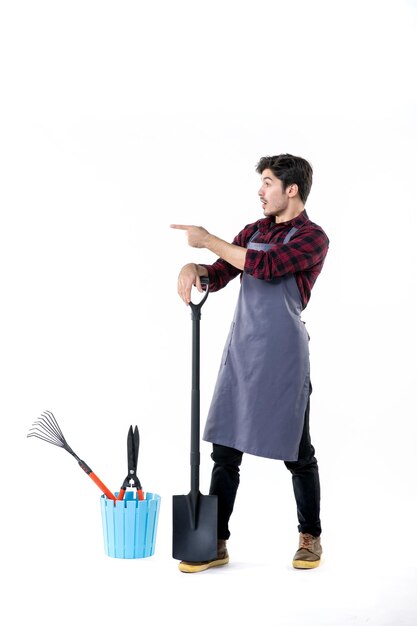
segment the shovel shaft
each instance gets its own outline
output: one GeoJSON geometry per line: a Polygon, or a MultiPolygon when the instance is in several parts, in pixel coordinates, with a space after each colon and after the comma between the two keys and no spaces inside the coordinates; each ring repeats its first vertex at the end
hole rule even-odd
{"type": "Polygon", "coordinates": [[[200,310],[208,295],[208,278],[202,277],[201,282],[206,285],[206,294],[197,306],[190,301],[192,324],[192,382],[191,405],[191,490],[188,495],[180,496],[173,496],[173,555],[175,559],[193,562],[208,561],[216,558],[217,552],[217,496],[202,496],[199,491],[200,435],[200,322],[201,315],[200,310]]]}
{"type": "Polygon", "coordinates": [[[193,326],[192,343],[192,380],[191,403],[191,453],[190,457],[191,467],[191,492],[195,497],[198,493],[199,487],[200,444],[200,349],[200,319],[196,316],[192,322],[193,326]]]}
{"type": "Polygon", "coordinates": [[[192,325],[192,371],[191,406],[191,452],[190,456],[191,472],[191,489],[190,493],[193,504],[193,508],[196,509],[199,493],[199,477],[200,455],[200,331],[201,309],[208,296],[209,290],[209,279],[206,277],[201,277],[201,282],[205,287],[205,295],[199,303],[190,302],[192,325]]]}

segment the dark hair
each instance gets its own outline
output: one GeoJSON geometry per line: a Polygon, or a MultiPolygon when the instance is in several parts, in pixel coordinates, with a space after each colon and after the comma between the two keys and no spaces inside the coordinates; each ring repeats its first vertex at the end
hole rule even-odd
{"type": "Polygon", "coordinates": [[[270,169],[277,178],[281,180],[284,188],[285,189],[292,184],[297,184],[299,195],[304,205],[311,190],[313,172],[312,167],[308,161],[302,158],[288,154],[281,154],[279,155],[262,157],[256,166],[256,170],[260,175],[266,169],[270,169]]]}

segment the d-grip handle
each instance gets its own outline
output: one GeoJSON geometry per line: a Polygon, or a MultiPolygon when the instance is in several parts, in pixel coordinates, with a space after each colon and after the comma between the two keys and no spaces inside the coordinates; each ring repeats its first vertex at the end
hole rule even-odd
{"type": "Polygon", "coordinates": [[[209,278],[204,276],[200,277],[200,281],[204,289],[205,286],[205,293],[200,302],[196,303],[190,302],[189,304],[191,308],[192,312],[192,319],[196,319],[196,318],[200,319],[200,311],[209,294],[209,278]]]}

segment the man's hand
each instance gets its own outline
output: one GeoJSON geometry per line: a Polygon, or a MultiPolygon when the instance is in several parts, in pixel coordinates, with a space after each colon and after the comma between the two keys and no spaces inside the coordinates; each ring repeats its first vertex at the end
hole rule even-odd
{"type": "Polygon", "coordinates": [[[189,245],[196,248],[206,248],[238,269],[243,271],[244,269],[247,250],[243,247],[228,243],[212,234],[202,227],[191,225],[170,224],[171,228],[185,230],[187,235],[189,245]]]}
{"type": "MultiPolygon", "coordinates": [[[[178,277],[177,289],[179,295],[184,302],[188,305],[191,300],[191,290],[194,285],[201,293],[203,290],[200,279],[199,267],[196,263],[189,263],[182,268],[178,277]]],[[[204,272],[206,272],[205,268],[200,268],[204,272]]]]}
{"type": "Polygon", "coordinates": [[[170,224],[170,227],[176,229],[185,230],[187,235],[188,243],[191,247],[198,248],[206,248],[210,234],[207,230],[202,227],[191,225],[170,224]]]}

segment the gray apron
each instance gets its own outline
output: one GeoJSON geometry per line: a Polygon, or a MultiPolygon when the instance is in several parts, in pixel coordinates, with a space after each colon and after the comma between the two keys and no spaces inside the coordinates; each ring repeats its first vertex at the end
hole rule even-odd
{"type": "MultiPolygon", "coordinates": [[[[267,281],[255,278],[243,272],[236,310],[224,351],[203,435],[205,441],[235,448],[243,452],[262,457],[292,461],[297,460],[309,393],[310,366],[309,361],[308,335],[304,324],[301,320],[302,302],[296,281],[293,275],[267,281]]],[[[248,244],[248,249],[267,250],[274,245],[253,242],[260,231],[256,231],[248,244]]],[[[283,243],[287,243],[298,229],[292,227],[283,243]]]]}

